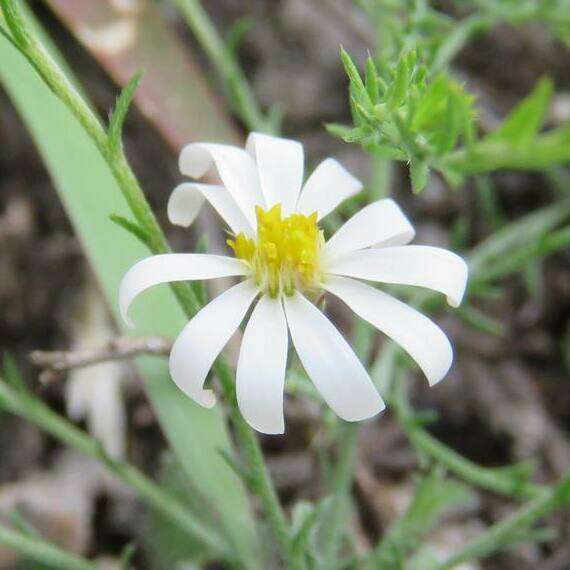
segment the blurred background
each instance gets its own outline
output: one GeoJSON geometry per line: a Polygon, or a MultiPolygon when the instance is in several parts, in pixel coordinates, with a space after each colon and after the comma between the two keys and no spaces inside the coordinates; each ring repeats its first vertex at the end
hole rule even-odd
{"type": "MultiPolygon", "coordinates": [[[[116,361],[53,376],[30,361],[31,351],[79,350],[102,345],[117,334],[79,243],[36,148],[10,100],[0,84],[0,349],[13,355],[35,394],[104,441],[110,455],[127,458],[157,479],[168,471],[167,448],[154,414],[130,365],[116,361]]],[[[534,459],[537,481],[551,484],[570,466],[570,251],[563,250],[530,261],[523,269],[500,280],[501,295],[479,302],[487,327],[474,327],[469,314],[445,313],[436,318],[455,344],[455,363],[447,379],[431,391],[418,374],[409,388],[418,410],[436,410],[439,418],[429,425],[430,432],[464,456],[489,468],[534,459]]],[[[138,67],[149,67],[124,130],[128,157],[176,251],[191,250],[204,232],[219,246],[221,237],[214,220],[206,216],[193,231],[174,229],[165,220],[165,202],[179,180],[176,151],[186,142],[216,137],[241,143],[248,128],[234,113],[210,60],[172,3],[146,0],[47,0],[28,3],[59,48],[102,117],[113,107],[120,88],[138,67]]],[[[377,40],[377,30],[363,7],[344,0],[209,0],[203,4],[220,33],[231,41],[262,109],[277,105],[283,116],[283,133],[304,143],[310,169],[326,156],[335,156],[360,179],[371,180],[373,163],[358,145],[348,145],[326,132],[324,124],[350,122],[346,77],[339,58],[340,44],[361,64],[377,40]]],[[[133,492],[107,475],[101,465],[57,444],[27,422],[0,411],[0,518],[17,508],[37,530],[73,551],[104,561],[108,568],[119,568],[118,557],[131,540],[143,545],[134,556],[136,568],[175,568],[188,546],[138,502],[133,492]]],[[[426,190],[417,197],[411,193],[407,165],[398,162],[392,169],[391,192],[418,229],[416,242],[466,251],[506,225],[568,196],[570,176],[563,168],[537,173],[505,171],[472,179],[453,190],[436,174],[431,176],[426,190]]],[[[557,86],[547,124],[554,127],[570,117],[570,51],[541,24],[502,25],[474,38],[459,54],[453,65],[454,72],[476,96],[480,125],[489,130],[547,74],[557,86]]],[[[354,486],[356,501],[349,521],[357,543],[365,547],[377,539],[410,502],[418,460],[391,411],[362,429],[354,486]]],[[[286,505],[321,495],[319,407],[301,397],[287,399],[287,437],[265,437],[262,442],[279,492],[286,505]]],[[[507,500],[483,491],[446,515],[427,540],[445,554],[515,508],[507,500]]],[[[557,537],[547,544],[524,544],[482,562],[463,564],[464,569],[570,569],[570,516],[564,512],[548,520],[557,537]]],[[[0,547],[0,569],[38,567],[19,561],[13,552],[0,547]]],[[[438,2],[445,14],[458,15],[462,3],[438,2]]],[[[330,308],[348,328],[342,309],[330,308]]]]}

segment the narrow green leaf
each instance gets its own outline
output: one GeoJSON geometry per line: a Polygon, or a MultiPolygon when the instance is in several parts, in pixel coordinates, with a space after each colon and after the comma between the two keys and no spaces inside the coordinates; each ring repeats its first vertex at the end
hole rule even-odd
{"type": "Polygon", "coordinates": [[[122,132],[127,113],[132,103],[134,95],[143,75],[142,71],[138,71],[134,75],[122,90],[110,119],[108,133],[110,146],[114,152],[118,152],[122,145],[122,132]]]}
{"type": "Polygon", "coordinates": [[[374,105],[379,97],[379,92],[378,73],[373,59],[369,56],[366,61],[365,74],[365,83],[366,89],[371,100],[374,105]]]}
{"type": "MultiPolygon", "coordinates": [[[[114,314],[118,317],[118,288],[123,275],[135,262],[148,255],[148,250],[110,220],[111,213],[128,220],[129,210],[106,164],[91,141],[69,112],[45,85],[21,55],[4,38],[0,37],[0,80],[28,128],[51,175],[52,179],[114,314]]],[[[205,410],[182,395],[170,379],[165,360],[142,356],[136,361],[148,394],[162,427],[190,480],[209,500],[217,512],[224,531],[245,559],[255,559],[256,547],[249,507],[243,485],[219,455],[219,449],[231,449],[221,409],[205,410]]],[[[173,337],[183,328],[187,321],[169,289],[161,286],[145,295],[132,309],[138,335],[158,335],[173,337]]],[[[125,334],[133,334],[133,330],[125,330],[125,334]]]]}
{"type": "Polygon", "coordinates": [[[443,155],[451,151],[455,146],[460,135],[464,121],[464,110],[461,99],[459,94],[452,90],[448,96],[445,117],[445,128],[440,131],[443,135],[438,142],[438,150],[439,154],[443,155]]]}
{"type": "Polygon", "coordinates": [[[505,327],[502,322],[487,315],[477,308],[466,303],[465,305],[457,309],[457,315],[465,322],[474,328],[486,334],[498,337],[504,337],[505,333],[505,327]]]}
{"type": "Polygon", "coordinates": [[[524,147],[530,145],[542,127],[551,102],[553,90],[553,85],[551,80],[547,78],[543,78],[526,98],[516,106],[514,110],[510,113],[499,128],[484,139],[487,142],[504,142],[516,147],[524,147]]]}
{"type": "Polygon", "coordinates": [[[237,49],[247,33],[255,26],[255,22],[252,18],[246,17],[241,17],[236,20],[230,28],[225,39],[225,44],[228,51],[233,54],[234,57],[237,57],[237,49]]]}
{"type": "Polygon", "coordinates": [[[316,506],[306,502],[301,502],[295,505],[293,512],[292,545],[292,550],[296,553],[300,553],[307,550],[307,547],[315,530],[316,524],[320,516],[327,510],[330,505],[330,498],[328,497],[318,502],[316,506]]]}
{"type": "Polygon", "coordinates": [[[120,559],[120,570],[130,570],[132,561],[137,549],[135,543],[129,543],[123,550],[120,559]]]}
{"type": "Polygon", "coordinates": [[[16,44],[21,47],[27,46],[31,41],[24,22],[17,6],[15,0],[0,0],[0,5],[6,22],[16,44]]]}
{"type": "Polygon", "coordinates": [[[372,554],[367,568],[399,568],[398,563],[405,560],[407,554],[419,546],[423,537],[447,508],[468,502],[472,500],[472,493],[466,485],[444,477],[441,470],[436,469],[430,474],[419,480],[412,502],[403,516],[398,519],[385,535],[372,554]]]}
{"type": "Polygon", "coordinates": [[[410,162],[410,176],[412,185],[412,189],[415,194],[419,194],[424,189],[427,184],[429,175],[429,166],[427,161],[420,159],[412,158],[410,162]]]}
{"type": "Polygon", "coordinates": [[[3,356],[2,369],[2,373],[7,383],[15,390],[19,392],[26,392],[28,389],[26,385],[14,358],[11,354],[7,353],[3,356]]]}
{"type": "Polygon", "coordinates": [[[350,55],[342,47],[340,52],[345,71],[349,79],[351,87],[358,100],[362,104],[366,104],[370,106],[371,102],[368,93],[357,68],[350,55]]]}
{"type": "Polygon", "coordinates": [[[404,55],[400,60],[396,69],[396,75],[393,83],[388,90],[386,99],[389,106],[394,109],[400,105],[404,99],[409,85],[411,70],[409,66],[409,59],[404,55]]]}
{"type": "Polygon", "coordinates": [[[140,227],[137,223],[130,220],[123,216],[115,214],[111,214],[109,217],[110,220],[130,233],[146,246],[149,244],[149,239],[148,235],[143,228],[140,227]]]}
{"type": "Polygon", "coordinates": [[[492,235],[473,249],[469,259],[469,265],[472,272],[477,273],[497,259],[502,259],[510,257],[514,249],[536,241],[543,235],[559,225],[570,216],[570,200],[562,200],[558,202],[533,212],[518,220],[511,223],[492,235]]]}

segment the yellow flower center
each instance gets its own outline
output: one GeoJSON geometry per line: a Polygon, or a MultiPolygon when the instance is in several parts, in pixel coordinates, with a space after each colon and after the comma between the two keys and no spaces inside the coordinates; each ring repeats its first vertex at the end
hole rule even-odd
{"type": "Polygon", "coordinates": [[[317,287],[321,279],[321,252],[324,245],[324,236],[317,224],[317,213],[307,216],[300,214],[293,214],[283,220],[280,205],[276,205],[267,211],[258,206],[256,212],[258,230],[256,239],[248,238],[242,233],[227,241],[237,258],[242,259],[250,265],[255,281],[259,287],[274,298],[281,294],[292,295],[296,289],[309,290],[317,287]]]}

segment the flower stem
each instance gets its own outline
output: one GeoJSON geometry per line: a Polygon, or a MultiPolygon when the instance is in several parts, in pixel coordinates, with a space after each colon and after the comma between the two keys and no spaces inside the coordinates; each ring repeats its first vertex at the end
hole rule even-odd
{"type": "Polygon", "coordinates": [[[0,544],[1,544],[40,564],[63,570],[97,570],[98,566],[85,559],[65,551],[37,536],[30,536],[0,525],[0,544]]]}
{"type": "MultiPolygon", "coordinates": [[[[331,490],[332,500],[327,515],[327,524],[323,527],[321,547],[322,561],[322,568],[326,569],[332,567],[342,542],[343,529],[343,520],[346,513],[348,500],[354,474],[360,428],[358,424],[344,424],[342,428],[339,440],[338,458],[333,471],[331,483],[331,490]]],[[[369,202],[390,196],[390,189],[392,174],[392,161],[384,158],[374,157],[372,165],[372,178],[369,187],[369,202]]],[[[375,330],[370,324],[358,320],[354,334],[354,344],[356,353],[362,361],[366,362],[369,358],[375,330]]]]}
{"type": "Polygon", "coordinates": [[[229,404],[230,412],[239,446],[247,462],[249,483],[252,491],[259,497],[276,541],[287,563],[287,568],[301,570],[304,566],[301,560],[293,555],[291,540],[288,523],[264,460],[259,442],[253,431],[245,421],[238,408],[234,382],[231,371],[226,363],[220,359],[213,365],[225,396],[229,404]]]}
{"type": "Polygon", "coordinates": [[[359,428],[358,424],[347,424],[342,426],[342,433],[339,440],[338,458],[333,474],[330,491],[332,498],[331,504],[327,512],[327,523],[322,530],[322,546],[321,550],[322,560],[320,567],[326,569],[334,567],[334,563],[341,545],[341,539],[344,528],[344,522],[350,490],[352,483],[356,456],[359,428]]]}

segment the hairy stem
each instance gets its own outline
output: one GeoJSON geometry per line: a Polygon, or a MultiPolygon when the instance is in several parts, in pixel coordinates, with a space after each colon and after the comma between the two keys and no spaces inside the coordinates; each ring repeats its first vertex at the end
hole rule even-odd
{"type": "Polygon", "coordinates": [[[235,384],[230,369],[224,361],[218,360],[215,364],[215,371],[220,381],[224,394],[230,405],[231,418],[235,429],[235,433],[241,450],[247,461],[249,482],[252,490],[260,499],[276,540],[284,557],[288,563],[288,568],[299,570],[303,568],[302,562],[292,554],[290,533],[288,524],[272,481],[264,461],[262,452],[257,438],[239,411],[235,390],[235,384]]]}

